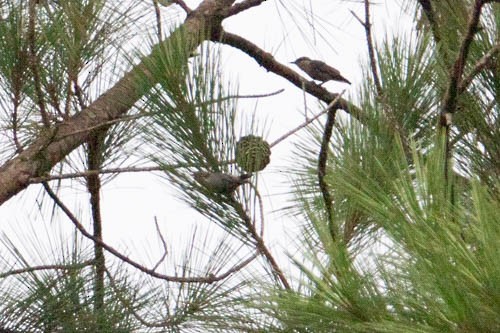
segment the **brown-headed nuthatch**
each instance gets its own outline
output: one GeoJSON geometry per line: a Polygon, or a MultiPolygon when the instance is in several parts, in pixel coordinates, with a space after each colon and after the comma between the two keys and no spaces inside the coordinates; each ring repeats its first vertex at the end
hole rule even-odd
{"type": "Polygon", "coordinates": [[[218,172],[210,172],[200,171],[194,173],[194,177],[196,181],[197,181],[211,192],[229,195],[233,193],[240,185],[250,182],[249,178],[251,177],[251,174],[244,174],[237,176],[232,175],[218,172]]]}
{"type": "Polygon", "coordinates": [[[312,79],[317,80],[323,82],[319,85],[321,85],[330,80],[339,81],[350,84],[352,83],[342,76],[338,70],[332,67],[321,61],[317,60],[312,60],[307,57],[301,57],[292,62],[292,63],[297,65],[299,68],[309,75],[312,79]]]}

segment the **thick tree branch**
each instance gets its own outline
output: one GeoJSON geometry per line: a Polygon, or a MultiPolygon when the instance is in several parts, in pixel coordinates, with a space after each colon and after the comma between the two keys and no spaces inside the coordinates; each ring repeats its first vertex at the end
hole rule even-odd
{"type": "Polygon", "coordinates": [[[267,0],[245,0],[245,1],[235,4],[229,8],[225,16],[226,17],[232,16],[237,14],[250,8],[258,6],[267,0]]]}
{"type": "Polygon", "coordinates": [[[470,46],[473,40],[474,35],[477,31],[482,7],[484,4],[484,0],[476,0],[474,5],[473,10],[468,22],[466,34],[463,39],[458,56],[450,72],[450,81],[444,99],[441,115],[440,125],[446,127],[450,125],[451,114],[455,113],[459,91],[458,86],[460,86],[464,69],[468,55],[470,46]]]}
{"type": "MultiPolygon", "coordinates": [[[[251,57],[261,66],[267,70],[281,76],[293,84],[328,104],[336,98],[339,94],[330,92],[324,88],[311,81],[308,81],[290,68],[276,61],[273,55],[263,50],[256,45],[244,38],[234,34],[223,31],[221,31],[221,35],[213,35],[213,41],[222,43],[239,49],[251,57]]],[[[349,113],[354,117],[360,120],[363,114],[362,110],[358,108],[343,98],[340,98],[333,108],[337,109],[341,109],[349,113]]]]}
{"type": "Polygon", "coordinates": [[[198,8],[190,13],[181,27],[173,32],[166,40],[154,48],[151,56],[147,57],[126,74],[111,88],[80,113],[59,124],[55,128],[44,130],[34,142],[17,156],[8,162],[0,168],[0,205],[30,185],[30,178],[43,176],[47,172],[76,148],[88,140],[90,133],[88,129],[97,127],[101,124],[118,118],[127,112],[156,82],[148,70],[146,65],[160,49],[169,49],[168,45],[181,34],[188,37],[189,47],[194,48],[200,44],[200,35],[220,28],[221,11],[233,4],[234,0],[216,1],[204,0],[198,8]],[[151,80],[143,80],[146,75],[151,80]]]}

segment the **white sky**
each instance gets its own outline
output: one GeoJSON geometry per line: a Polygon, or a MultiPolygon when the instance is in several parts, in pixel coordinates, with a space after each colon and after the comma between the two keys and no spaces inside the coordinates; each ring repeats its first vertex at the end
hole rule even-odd
{"type": "MultiPolygon", "coordinates": [[[[316,31],[302,22],[293,22],[291,18],[276,1],[268,0],[263,5],[249,10],[225,21],[224,26],[227,31],[242,35],[274,55],[279,62],[287,63],[301,56],[322,60],[335,67],[352,82],[351,86],[340,83],[330,82],[324,86],[331,91],[338,92],[346,88],[346,98],[354,98],[362,77],[361,65],[367,54],[364,29],[351,14],[350,9],[363,18],[363,1],[340,1],[326,0],[304,1],[319,17],[315,19],[316,31]]],[[[167,242],[179,253],[183,252],[176,244],[189,244],[191,230],[196,225],[200,233],[209,226],[215,235],[220,234],[215,227],[178,200],[169,190],[165,180],[157,176],[143,173],[121,174],[105,186],[102,195],[103,201],[104,241],[131,254],[134,259],[153,263],[160,255],[154,223],[155,216],[167,242]]],[[[270,134],[267,138],[269,143],[304,121],[302,91],[281,78],[259,67],[255,61],[238,50],[224,46],[222,55],[226,79],[238,80],[240,94],[252,94],[267,93],[284,88],[284,92],[280,95],[257,100],[240,100],[238,104],[242,113],[256,113],[262,121],[266,121],[266,128],[270,134]]],[[[45,229],[54,230],[64,229],[62,238],[70,239],[72,227],[66,218],[49,221],[49,215],[41,217],[35,199],[36,195],[43,192],[40,186],[34,185],[0,207],[0,232],[6,235],[29,256],[33,256],[33,265],[45,258],[38,249],[41,243],[50,254],[49,238],[45,229]],[[26,241],[26,233],[32,234],[28,238],[33,241],[26,241]]],[[[292,235],[299,227],[296,221],[283,217],[279,211],[286,203],[286,195],[277,195],[289,191],[287,177],[280,173],[293,158],[290,152],[295,138],[291,137],[273,149],[270,165],[261,173],[259,184],[259,189],[264,198],[266,213],[266,240],[276,255],[293,239],[292,235]]],[[[402,15],[396,0],[381,1],[371,7],[376,38],[380,41],[387,31],[408,31],[411,19],[402,15]]],[[[87,208],[88,198],[84,192],[75,193],[69,181],[65,181],[65,190],[61,197],[90,230],[87,208]]],[[[295,15],[300,14],[291,7],[301,1],[282,0],[295,15]]],[[[317,111],[316,99],[308,95],[307,105],[317,111]]],[[[199,1],[187,1],[193,9],[199,1]]],[[[164,14],[171,13],[169,9],[163,9],[164,14]]],[[[280,256],[283,263],[285,258],[280,256]]]]}

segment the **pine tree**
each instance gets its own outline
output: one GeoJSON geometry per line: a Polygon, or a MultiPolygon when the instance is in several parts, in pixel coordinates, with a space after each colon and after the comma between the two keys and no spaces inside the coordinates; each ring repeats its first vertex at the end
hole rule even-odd
{"type": "MultiPolygon", "coordinates": [[[[2,234],[0,252],[0,332],[500,332],[500,216],[500,133],[498,123],[500,75],[499,44],[500,5],[494,0],[404,1],[400,10],[415,15],[413,32],[386,36],[383,40],[373,33],[371,10],[375,4],[363,0],[364,18],[354,15],[366,32],[366,55],[362,84],[352,83],[355,94],[333,93],[277,61],[270,53],[242,37],[224,30],[222,22],[270,1],[203,0],[193,9],[183,1],[39,0],[7,0],[0,3],[0,67],[1,101],[0,198],[2,204],[40,184],[38,198],[24,198],[32,206],[39,205],[35,215],[51,220],[45,235],[20,228],[20,235],[2,234]],[[164,229],[155,222],[156,234],[163,256],[150,262],[136,257],[134,250],[111,246],[104,235],[103,187],[125,172],[156,173],[182,200],[220,232],[193,230],[183,248],[172,249],[163,236],[164,229]],[[265,127],[256,115],[244,126],[237,102],[243,98],[262,98],[273,94],[242,96],[233,81],[225,78],[221,47],[235,47],[274,75],[281,76],[321,103],[315,117],[306,116],[305,123],[273,142],[267,142],[265,127]],[[294,201],[281,213],[289,215],[294,244],[287,247],[285,260],[265,241],[264,232],[268,220],[258,180],[277,144],[295,133],[300,133],[287,171],[294,201]],[[240,183],[218,187],[197,176],[208,173],[231,175],[240,183]],[[67,203],[77,201],[83,192],[89,208],[82,213],[67,203]],[[187,15],[177,23],[163,21],[170,9],[187,15]]],[[[316,30],[326,32],[315,18],[320,13],[297,7],[295,2],[277,2],[280,12],[304,18],[316,30]]]]}

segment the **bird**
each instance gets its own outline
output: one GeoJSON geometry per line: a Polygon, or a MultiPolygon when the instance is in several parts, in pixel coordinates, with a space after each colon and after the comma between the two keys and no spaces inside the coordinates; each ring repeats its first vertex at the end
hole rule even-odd
{"type": "Polygon", "coordinates": [[[302,70],[315,80],[322,81],[320,86],[326,82],[331,80],[343,82],[350,84],[352,83],[342,76],[338,70],[332,67],[321,61],[317,60],[312,60],[307,57],[301,57],[290,63],[295,64],[302,70]]]}
{"type": "Polygon", "coordinates": [[[202,185],[211,192],[221,194],[230,195],[241,185],[247,183],[251,183],[249,178],[253,175],[247,173],[237,176],[219,172],[215,172],[199,171],[194,173],[194,179],[202,185]]]}

